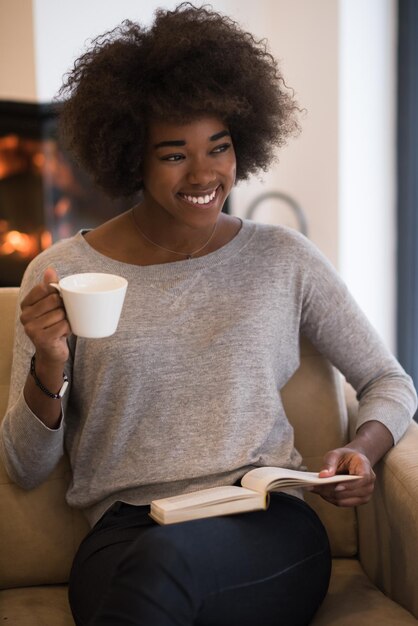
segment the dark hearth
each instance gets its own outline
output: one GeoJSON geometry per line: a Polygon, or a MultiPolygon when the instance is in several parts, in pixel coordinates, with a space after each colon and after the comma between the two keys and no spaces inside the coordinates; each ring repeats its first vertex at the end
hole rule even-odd
{"type": "Polygon", "coordinates": [[[116,215],[130,206],[132,200],[112,201],[94,186],[89,178],[62,149],[57,138],[57,107],[51,104],[44,105],[18,102],[0,101],[0,286],[16,286],[20,284],[23,273],[30,260],[53,242],[72,235],[82,228],[91,228],[116,215]]]}

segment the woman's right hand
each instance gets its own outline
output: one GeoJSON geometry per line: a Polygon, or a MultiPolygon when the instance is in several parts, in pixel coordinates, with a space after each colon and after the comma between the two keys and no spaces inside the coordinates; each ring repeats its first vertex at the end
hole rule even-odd
{"type": "Polygon", "coordinates": [[[34,286],[21,302],[21,313],[20,320],[27,335],[35,346],[37,362],[42,362],[44,366],[53,366],[62,365],[67,361],[69,354],[67,339],[71,332],[61,297],[55,288],[50,286],[50,282],[58,282],[58,276],[53,268],[48,268],[44,273],[43,282],[34,286]]]}

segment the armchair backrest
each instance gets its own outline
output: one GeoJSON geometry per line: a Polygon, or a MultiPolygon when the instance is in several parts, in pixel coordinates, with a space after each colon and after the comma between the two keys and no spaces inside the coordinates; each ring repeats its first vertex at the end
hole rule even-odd
{"type": "MultiPolygon", "coordinates": [[[[318,471],[322,463],[323,455],[328,451],[346,444],[349,439],[349,428],[343,380],[341,375],[326,358],[322,356],[306,338],[301,337],[300,348],[300,367],[281,392],[284,407],[295,434],[295,445],[302,455],[304,463],[310,471],[318,471]]],[[[339,508],[328,503],[318,496],[306,492],[304,498],[316,511],[326,527],[330,541],[333,556],[344,557],[354,556],[357,552],[357,514],[354,508],[339,508]]]]}
{"type": "MultiPolygon", "coordinates": [[[[62,583],[67,581],[72,560],[80,541],[89,528],[81,512],[69,508],[65,501],[65,494],[70,478],[69,462],[64,458],[45,483],[32,491],[26,492],[13,484],[0,463],[0,550],[2,566],[0,572],[0,587],[4,588],[44,584],[62,583]]],[[[323,453],[346,442],[348,437],[347,418],[340,374],[305,340],[301,340],[301,366],[295,375],[282,391],[283,404],[295,431],[296,447],[300,450],[309,469],[316,470],[320,465],[323,453]]],[[[351,556],[357,552],[356,520],[355,511],[350,509],[336,509],[310,493],[305,497],[317,511],[327,527],[334,556],[351,556]]],[[[4,415],[8,396],[18,292],[18,288],[0,288],[0,418],[4,415]]]]}

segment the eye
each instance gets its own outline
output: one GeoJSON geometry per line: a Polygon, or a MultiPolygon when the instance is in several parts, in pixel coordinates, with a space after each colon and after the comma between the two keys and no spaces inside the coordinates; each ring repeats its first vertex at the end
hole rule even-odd
{"type": "Polygon", "coordinates": [[[181,160],[185,158],[184,155],[180,154],[170,154],[168,155],[167,155],[160,157],[160,160],[165,161],[172,162],[176,162],[181,160]]]}
{"type": "Polygon", "coordinates": [[[212,151],[212,153],[218,154],[226,151],[231,147],[231,143],[226,143],[215,147],[212,151]]]}

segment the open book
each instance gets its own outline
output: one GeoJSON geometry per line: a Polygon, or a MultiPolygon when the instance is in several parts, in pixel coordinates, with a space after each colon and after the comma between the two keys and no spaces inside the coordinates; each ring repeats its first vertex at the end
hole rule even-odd
{"type": "Polygon", "coordinates": [[[281,491],[288,488],[302,488],[311,486],[355,480],[360,476],[341,474],[330,477],[320,478],[318,473],[301,471],[275,467],[258,467],[246,473],[241,480],[241,486],[221,486],[157,500],[151,503],[150,515],[158,524],[169,524],[196,519],[256,510],[266,509],[268,505],[268,492],[273,491],[281,491]]]}

